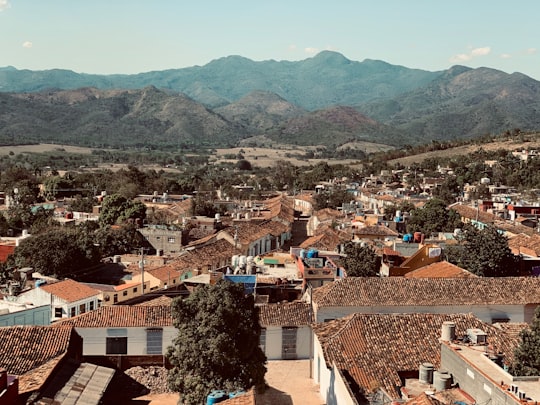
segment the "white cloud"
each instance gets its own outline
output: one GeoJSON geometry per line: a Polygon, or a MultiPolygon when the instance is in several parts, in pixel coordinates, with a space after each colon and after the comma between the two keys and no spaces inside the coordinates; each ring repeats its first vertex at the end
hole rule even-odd
{"type": "Polygon", "coordinates": [[[1,12],[7,9],[11,6],[8,0],[0,0],[0,12],[1,12]]]}
{"type": "Polygon", "coordinates": [[[453,63],[458,63],[468,61],[472,59],[472,56],[469,54],[459,54],[451,57],[450,60],[453,63]]]}
{"type": "Polygon", "coordinates": [[[509,54],[504,53],[506,54],[502,54],[499,56],[503,59],[510,59],[511,57],[511,55],[509,54]]]}
{"type": "Polygon", "coordinates": [[[488,55],[491,51],[491,47],[483,47],[479,48],[471,48],[471,50],[467,53],[458,54],[451,57],[450,60],[451,63],[459,63],[469,61],[476,57],[488,55]]]}
{"type": "Polygon", "coordinates": [[[491,52],[491,48],[489,47],[481,47],[483,48],[478,48],[472,49],[471,54],[473,56],[482,56],[487,55],[491,52]]]}
{"type": "Polygon", "coordinates": [[[292,45],[289,45],[288,50],[291,51],[295,51],[297,48],[298,47],[294,44],[290,44],[292,45]]]}
{"type": "Polygon", "coordinates": [[[32,48],[33,44],[33,43],[29,41],[25,41],[22,45],[23,48],[28,48],[26,49],[32,48]]]}
{"type": "Polygon", "coordinates": [[[530,48],[526,50],[526,53],[529,54],[533,54],[537,53],[537,49],[535,48],[530,48]]]}
{"type": "Polygon", "coordinates": [[[318,48],[308,47],[304,49],[305,52],[312,55],[317,54],[319,52],[318,48]]]}

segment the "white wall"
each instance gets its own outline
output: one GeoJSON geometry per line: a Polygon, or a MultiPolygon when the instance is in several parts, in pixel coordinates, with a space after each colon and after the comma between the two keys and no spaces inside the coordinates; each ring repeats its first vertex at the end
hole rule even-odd
{"type": "MultiPolygon", "coordinates": [[[[106,355],[106,338],[109,336],[107,332],[108,328],[82,328],[76,327],[76,330],[83,339],[83,356],[89,356],[93,355],[97,356],[106,355]]],[[[142,327],[133,327],[129,328],[109,328],[112,329],[126,329],[128,341],[127,350],[127,355],[147,355],[146,349],[147,335],[146,328],[142,327]]],[[[177,331],[175,327],[171,326],[169,327],[163,327],[163,331],[162,354],[166,354],[167,347],[171,345],[177,331]]]]}
{"type": "MultiPolygon", "coordinates": [[[[282,326],[266,326],[266,342],[265,353],[268,360],[278,360],[282,359],[282,326]]],[[[297,334],[296,349],[297,359],[310,359],[311,329],[308,325],[297,328],[297,334]]]]}
{"type": "Polygon", "coordinates": [[[348,307],[329,307],[317,308],[315,305],[316,322],[323,322],[329,319],[338,319],[354,313],[367,313],[371,314],[386,313],[426,313],[443,314],[466,313],[471,313],[484,322],[491,323],[493,318],[507,318],[512,322],[530,322],[534,308],[532,310],[521,305],[453,305],[444,306],[383,306],[361,307],[354,306],[348,307]]]}

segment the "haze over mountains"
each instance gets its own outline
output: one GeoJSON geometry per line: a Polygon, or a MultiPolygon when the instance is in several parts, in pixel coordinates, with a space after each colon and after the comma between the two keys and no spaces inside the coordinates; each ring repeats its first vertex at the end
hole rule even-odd
{"type": "Polygon", "coordinates": [[[8,144],[22,142],[59,142],[98,147],[135,146],[177,147],[188,144],[215,146],[233,146],[243,139],[261,135],[275,142],[335,147],[354,140],[378,142],[395,146],[500,133],[509,129],[540,130],[540,82],[519,73],[510,74],[487,68],[472,69],[458,65],[438,73],[392,65],[381,61],[367,60],[360,62],[352,61],[335,52],[325,51],[312,58],[297,62],[279,61],[255,62],[239,56],[224,57],[202,66],[129,75],[92,75],[63,70],[33,71],[0,67],[0,142],[8,144]]]}

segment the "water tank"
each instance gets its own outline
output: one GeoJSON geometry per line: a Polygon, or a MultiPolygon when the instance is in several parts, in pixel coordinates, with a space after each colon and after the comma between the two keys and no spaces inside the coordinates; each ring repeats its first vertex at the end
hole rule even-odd
{"type": "Polygon", "coordinates": [[[446,341],[453,341],[455,338],[455,323],[451,321],[445,321],[444,323],[443,321],[441,336],[441,340],[446,341]]]}
{"type": "Polygon", "coordinates": [[[306,256],[308,257],[306,258],[317,258],[318,256],[318,251],[315,249],[309,249],[306,256]]]}
{"type": "Polygon", "coordinates": [[[306,255],[306,253],[305,249],[301,249],[299,255],[299,256],[301,259],[305,259],[306,255]]]}
{"type": "Polygon", "coordinates": [[[234,268],[235,267],[239,264],[239,257],[238,255],[234,255],[232,257],[231,264],[234,268]]]}
{"type": "Polygon", "coordinates": [[[65,218],[68,219],[73,219],[73,214],[72,212],[68,212],[65,214],[65,218]]]}
{"type": "Polygon", "coordinates": [[[209,394],[207,398],[206,405],[212,405],[223,401],[229,398],[228,397],[228,396],[224,391],[220,390],[214,390],[209,394]]]}
{"type": "Polygon", "coordinates": [[[420,232],[414,232],[413,237],[413,241],[416,243],[420,243],[422,239],[422,233],[420,232]]]}
{"type": "Polygon", "coordinates": [[[433,380],[434,365],[426,362],[427,363],[422,363],[419,368],[419,380],[424,383],[430,384],[434,381],[433,380]]]}
{"type": "Polygon", "coordinates": [[[246,264],[247,262],[247,257],[243,255],[239,257],[239,265],[242,266],[246,264]]]}
{"type": "Polygon", "coordinates": [[[247,259],[247,263],[253,263],[254,261],[254,257],[252,256],[247,256],[246,261],[247,259]]]}
{"type": "Polygon", "coordinates": [[[397,210],[395,214],[395,217],[401,217],[402,215],[402,214],[401,210],[397,210]]]}
{"type": "Polygon", "coordinates": [[[246,212],[245,215],[245,219],[248,220],[252,217],[251,216],[250,212],[246,212]]]}
{"type": "Polygon", "coordinates": [[[435,371],[433,375],[433,384],[436,391],[443,391],[451,388],[452,379],[450,374],[446,371],[435,371]]]}
{"type": "Polygon", "coordinates": [[[220,215],[221,214],[217,213],[215,215],[215,219],[216,221],[220,221],[221,220],[220,215]]]}
{"type": "Polygon", "coordinates": [[[238,390],[236,391],[230,392],[228,397],[230,398],[234,398],[241,395],[245,394],[245,391],[243,390],[238,390]]]}
{"type": "Polygon", "coordinates": [[[27,229],[23,229],[22,232],[22,237],[27,237],[29,234],[27,229]]]}
{"type": "Polygon", "coordinates": [[[480,183],[486,185],[490,184],[490,179],[486,177],[482,178],[481,177],[480,183]]]}
{"type": "Polygon", "coordinates": [[[411,234],[405,234],[403,237],[403,241],[407,243],[408,243],[412,242],[413,238],[413,235],[411,234]]]}
{"type": "Polygon", "coordinates": [[[119,255],[114,255],[113,258],[113,263],[120,263],[121,261],[121,256],[119,255]]]}

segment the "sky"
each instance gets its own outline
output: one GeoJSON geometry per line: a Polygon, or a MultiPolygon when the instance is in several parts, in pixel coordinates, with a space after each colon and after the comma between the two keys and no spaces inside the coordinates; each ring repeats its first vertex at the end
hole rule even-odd
{"type": "Polygon", "coordinates": [[[256,61],[273,60],[299,61],[309,58],[324,50],[337,51],[354,62],[369,59],[382,60],[391,64],[431,71],[440,71],[458,64],[475,68],[484,66],[509,73],[520,72],[540,81],[540,0],[466,0],[443,1],[439,0],[271,0],[0,0],[0,67],[13,66],[19,69],[42,70],[57,68],[83,73],[108,74],[118,73],[127,74],[204,65],[213,60],[232,55],[239,55],[256,61]]]}

